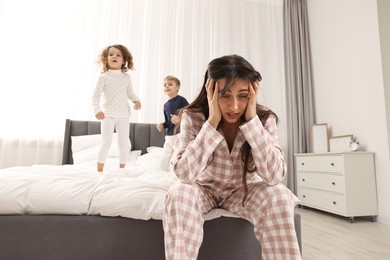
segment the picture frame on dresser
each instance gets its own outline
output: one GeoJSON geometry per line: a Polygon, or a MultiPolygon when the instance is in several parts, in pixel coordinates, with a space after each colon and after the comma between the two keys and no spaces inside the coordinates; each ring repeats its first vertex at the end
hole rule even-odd
{"type": "Polygon", "coordinates": [[[329,150],[328,126],[326,122],[322,124],[314,124],[312,125],[311,134],[311,152],[313,153],[317,153],[328,152],[329,150]]]}
{"type": "Polygon", "coordinates": [[[329,138],[329,152],[337,152],[335,153],[342,152],[349,152],[351,151],[350,146],[350,144],[354,139],[352,134],[348,135],[336,136],[329,138]]]}

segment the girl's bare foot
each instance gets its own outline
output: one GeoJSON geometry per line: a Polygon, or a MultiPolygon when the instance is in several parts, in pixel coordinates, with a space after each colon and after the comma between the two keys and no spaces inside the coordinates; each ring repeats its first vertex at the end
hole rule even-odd
{"type": "Polygon", "coordinates": [[[103,172],[104,164],[102,163],[97,163],[97,171],[99,172],[103,172]]]}

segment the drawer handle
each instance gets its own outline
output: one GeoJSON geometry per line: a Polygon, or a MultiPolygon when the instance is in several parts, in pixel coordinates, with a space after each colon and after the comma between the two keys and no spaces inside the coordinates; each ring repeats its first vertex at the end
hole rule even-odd
{"type": "Polygon", "coordinates": [[[335,185],[335,182],[332,182],[332,185],[335,185]]]}
{"type": "Polygon", "coordinates": [[[336,205],[336,203],[337,202],[333,201],[333,204],[336,205]]]}
{"type": "Polygon", "coordinates": [[[303,182],[305,182],[305,179],[302,179],[303,182]]]}
{"type": "Polygon", "coordinates": [[[303,195],[303,198],[306,198],[306,195],[303,195]]]}
{"type": "Polygon", "coordinates": [[[331,162],[331,166],[334,166],[336,164],[332,163],[331,162]]]}
{"type": "Polygon", "coordinates": [[[304,165],[303,161],[301,164],[302,165],[304,165]]]}

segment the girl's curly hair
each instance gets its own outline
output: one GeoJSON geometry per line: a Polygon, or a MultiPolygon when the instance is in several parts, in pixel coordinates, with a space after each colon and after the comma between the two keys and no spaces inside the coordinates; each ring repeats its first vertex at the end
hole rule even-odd
{"type": "Polygon", "coordinates": [[[133,57],[132,56],[130,52],[125,46],[117,44],[113,45],[110,45],[103,49],[98,58],[98,62],[100,65],[102,70],[100,71],[103,73],[109,70],[108,61],[108,56],[110,48],[115,48],[121,51],[123,58],[123,62],[121,69],[124,72],[134,69],[133,57]]]}

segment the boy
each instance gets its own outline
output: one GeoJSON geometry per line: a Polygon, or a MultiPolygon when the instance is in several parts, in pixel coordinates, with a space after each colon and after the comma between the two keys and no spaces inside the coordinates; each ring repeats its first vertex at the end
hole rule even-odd
{"type": "Polygon", "coordinates": [[[180,87],[180,80],[173,76],[166,76],[164,80],[164,91],[167,96],[169,100],[164,104],[164,114],[165,122],[157,124],[157,128],[160,132],[167,128],[164,146],[164,153],[161,162],[161,169],[169,171],[169,165],[171,156],[173,151],[172,146],[174,139],[174,131],[175,125],[179,123],[180,119],[178,115],[178,111],[189,104],[186,99],[178,94],[180,87]]]}

